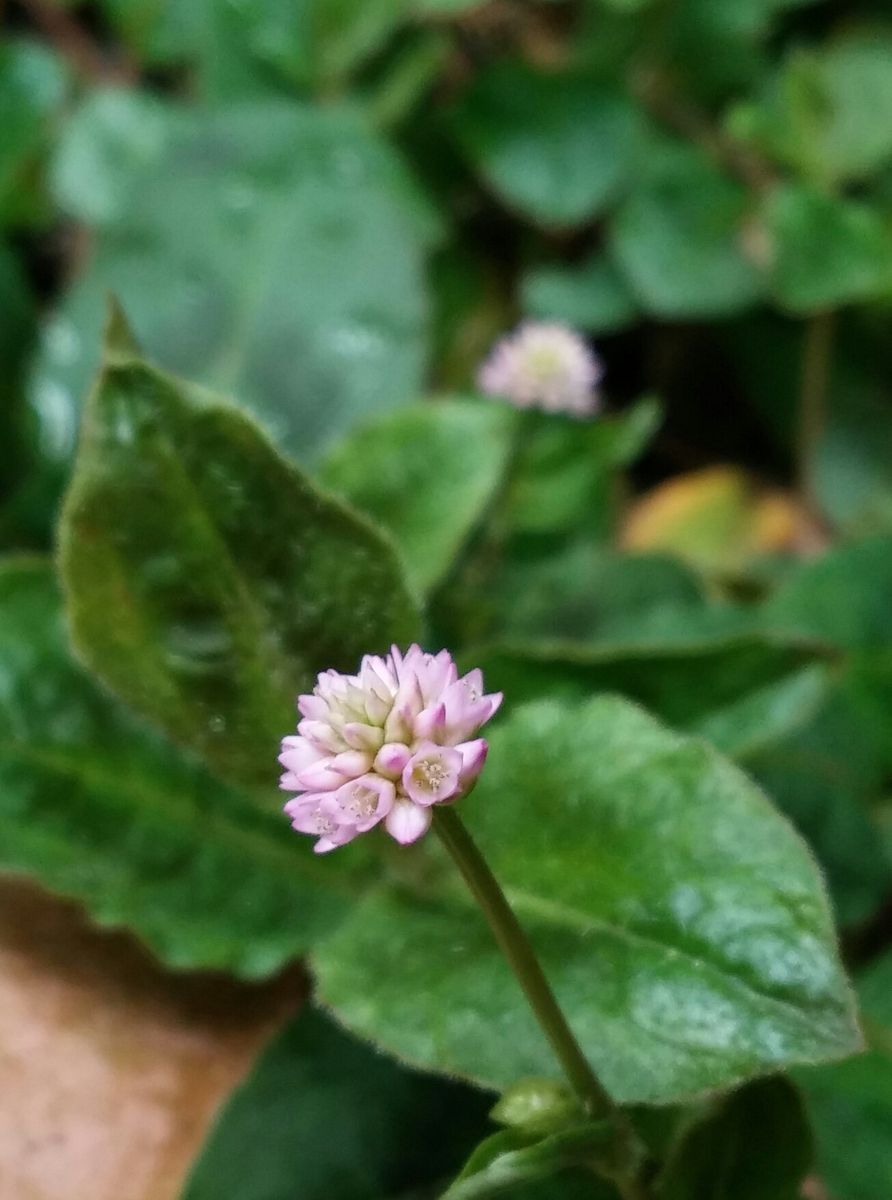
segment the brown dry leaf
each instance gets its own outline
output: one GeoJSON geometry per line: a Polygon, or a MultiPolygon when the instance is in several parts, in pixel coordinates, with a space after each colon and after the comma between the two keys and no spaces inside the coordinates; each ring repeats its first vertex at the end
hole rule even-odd
{"type": "Polygon", "coordinates": [[[92,929],[75,906],[45,895],[29,884],[3,878],[0,891],[0,1196],[18,1200],[174,1200],[219,1104],[248,1069],[258,1049],[299,1004],[305,989],[302,973],[293,969],[267,985],[251,986],[211,973],[175,975],[166,972],[127,935],[92,929]]]}

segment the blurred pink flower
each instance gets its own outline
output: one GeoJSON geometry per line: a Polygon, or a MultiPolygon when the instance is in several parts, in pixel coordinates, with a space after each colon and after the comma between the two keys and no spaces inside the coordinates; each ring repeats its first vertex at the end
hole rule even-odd
{"type": "Polygon", "coordinates": [[[474,736],[501,704],[501,693],[484,695],[482,673],[476,669],[461,678],[448,650],[432,655],[413,644],[404,655],[394,646],[386,657],[364,656],[358,675],[344,675],[332,670],[321,673],[312,694],[299,696],[297,735],[284,737],[279,761],[285,769],[279,786],[298,793],[283,806],[296,830],[317,836],[316,851],[322,854],[346,843],[383,821],[388,832],[400,843],[414,842],[430,828],[433,805],[456,801],[471,790],[484,764],[488,743],[474,736]]]}
{"type": "Polygon", "coordinates": [[[597,411],[600,402],[597,387],[604,374],[601,361],[579,334],[563,324],[528,321],[498,341],[479,370],[477,380],[479,387],[487,394],[504,398],[521,408],[536,407],[552,413],[563,412],[578,416],[590,415],[597,411]]]}

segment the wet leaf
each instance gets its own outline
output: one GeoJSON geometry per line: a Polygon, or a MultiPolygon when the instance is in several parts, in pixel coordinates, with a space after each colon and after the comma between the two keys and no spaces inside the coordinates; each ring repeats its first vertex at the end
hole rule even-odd
{"type": "Polygon", "coordinates": [[[199,765],[149,731],[102,690],[71,657],[67,647],[60,598],[50,567],[39,560],[9,559],[0,569],[0,712],[4,732],[0,742],[0,867],[33,877],[48,888],[79,900],[97,924],[131,928],[165,964],[177,968],[224,968],[246,977],[265,977],[302,952],[346,912],[353,877],[358,891],[362,870],[359,860],[324,873],[308,848],[289,836],[288,824],[272,804],[266,813],[250,798],[210,776],[199,765]]]}
{"type": "MultiPolygon", "coordinates": [[[[121,298],[146,349],[161,366],[226,392],[260,418],[277,444],[304,462],[310,460],[359,417],[394,408],[419,393],[426,343],[426,296],[421,272],[423,252],[433,233],[428,210],[389,147],[369,132],[355,112],[344,109],[315,109],[271,100],[212,110],[191,109],[120,91],[88,95],[57,151],[56,177],[67,211],[101,222],[89,268],[75,281],[50,325],[31,385],[31,404],[48,429],[63,411],[70,427],[95,368],[106,294],[110,290],[121,298]]],[[[64,469],[72,450],[72,436],[50,441],[51,460],[64,469]]]]}
{"type": "Polygon", "coordinates": [[[65,505],[61,533],[61,556],[74,644],[88,665],[129,704],[208,761],[227,780],[261,785],[275,782],[278,739],[294,725],[293,696],[312,687],[317,672],[330,667],[354,670],[363,654],[413,640],[419,619],[404,586],[393,550],[375,529],[318,490],[275,452],[258,428],[236,409],[213,402],[140,360],[113,319],[104,366],[88,406],[74,480],[65,505]]]}
{"type": "MultiPolygon", "coordinates": [[[[576,1035],[608,1089],[621,1101],[666,1101],[703,1093],[792,1063],[843,1056],[857,1049],[859,1041],[823,885],[805,845],[748,779],[700,742],[670,733],[642,711],[618,699],[602,698],[579,704],[543,701],[520,710],[491,735],[489,761],[464,815],[533,941],[576,1035]]],[[[368,900],[314,954],[321,995],[351,1028],[413,1062],[500,1087],[520,1076],[555,1073],[555,1063],[483,922],[459,889],[418,897],[385,890],[368,900]],[[384,957],[402,963],[398,976],[376,968],[384,957]]]]}

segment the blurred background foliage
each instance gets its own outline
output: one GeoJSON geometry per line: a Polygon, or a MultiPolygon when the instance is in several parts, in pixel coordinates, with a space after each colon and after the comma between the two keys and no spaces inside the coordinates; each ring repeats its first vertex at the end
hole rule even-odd
{"type": "MultiPolygon", "coordinates": [[[[3,705],[22,744],[56,747],[38,771],[14,757],[4,764],[2,863],[82,900],[99,920],[132,926],[167,963],[265,975],[340,915],[342,898],[320,901],[297,932],[282,914],[323,887],[293,877],[273,819],[248,806],[117,705],[68,656],[51,576],[36,559],[53,551],[58,508],[70,475],[82,405],[99,358],[106,294],[117,295],[152,361],[233,398],[260,421],[278,448],[391,532],[413,597],[428,601],[430,640],[468,648],[510,700],[617,690],[738,759],[805,834],[827,875],[850,966],[882,976],[892,929],[892,22],[885,0],[96,0],[5,0],[0,51],[0,541],[12,559],[0,574],[3,705]],[[474,370],[494,338],[524,316],[566,321],[594,339],[606,365],[607,417],[585,425],[512,412],[474,398],[474,370]],[[135,803],[155,815],[122,829],[116,780],[126,761],[135,803]],[[247,838],[271,870],[231,890],[247,838]],[[202,896],[189,925],[168,885],[176,862],[184,897],[202,896]],[[75,804],[47,806],[46,789],[76,776],[75,804]],[[216,824],[197,855],[194,827],[214,797],[216,824]]],[[[879,1002],[871,1055],[802,1080],[816,1117],[822,1167],[838,1200],[888,1200],[892,1157],[892,1025],[879,1002]]]]}

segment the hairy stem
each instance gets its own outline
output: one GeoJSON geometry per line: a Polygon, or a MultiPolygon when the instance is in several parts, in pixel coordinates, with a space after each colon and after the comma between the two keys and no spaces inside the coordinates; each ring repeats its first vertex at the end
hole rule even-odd
{"type": "Polygon", "coordinates": [[[470,834],[453,808],[439,806],[435,812],[434,827],[479,905],[503,954],[521,986],[537,1020],[577,1097],[591,1118],[609,1120],[617,1133],[617,1181],[625,1200],[645,1200],[646,1191],[636,1177],[642,1156],[637,1136],[630,1123],[606,1090],[591,1067],[568,1024],[529,941],[500,886],[470,834]]]}

